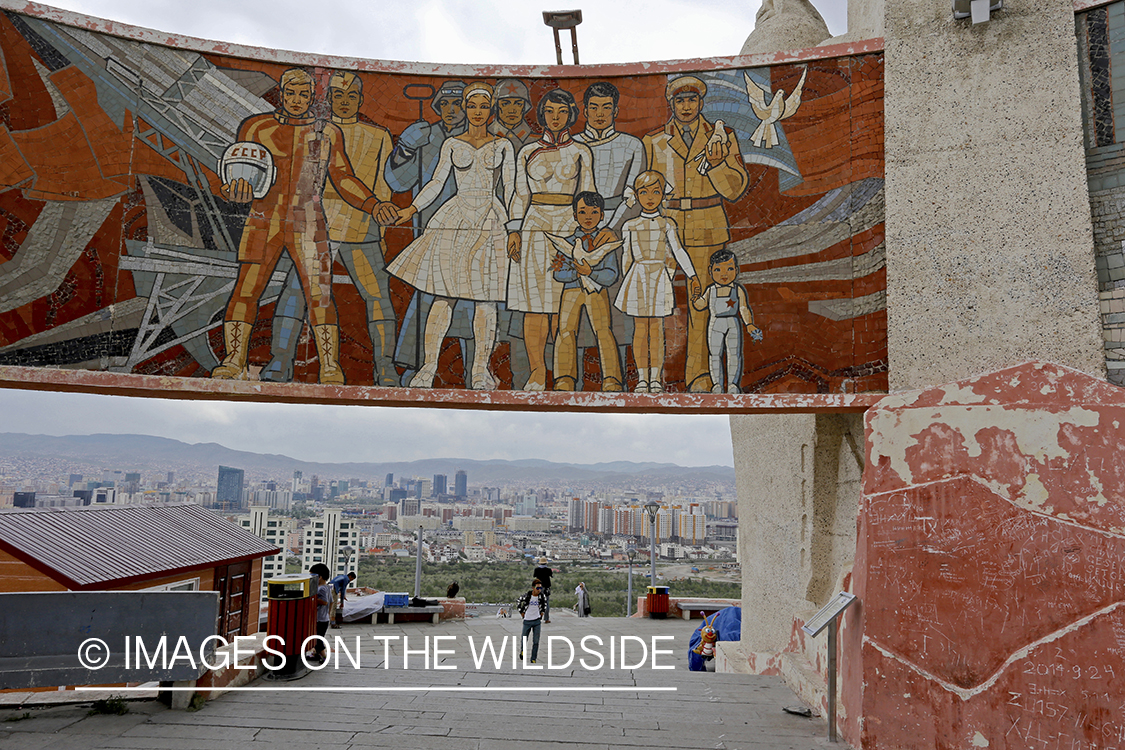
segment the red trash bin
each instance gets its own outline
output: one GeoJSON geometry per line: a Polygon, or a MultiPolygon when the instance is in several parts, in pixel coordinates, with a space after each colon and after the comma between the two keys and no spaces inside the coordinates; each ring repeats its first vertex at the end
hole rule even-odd
{"type": "Polygon", "coordinates": [[[650,619],[666,619],[669,611],[669,586],[649,586],[646,601],[646,608],[650,619]]]}
{"type": "MultiPolygon", "coordinates": [[[[276,639],[270,640],[269,647],[284,654],[284,664],[280,669],[272,670],[267,675],[276,678],[294,677],[306,671],[302,658],[303,644],[308,637],[316,633],[316,606],[314,577],[306,573],[285,575],[269,579],[267,583],[268,616],[267,623],[267,636],[277,636],[284,642],[279,644],[276,639]]],[[[281,658],[270,654],[267,663],[275,667],[281,662],[281,658]]]]}

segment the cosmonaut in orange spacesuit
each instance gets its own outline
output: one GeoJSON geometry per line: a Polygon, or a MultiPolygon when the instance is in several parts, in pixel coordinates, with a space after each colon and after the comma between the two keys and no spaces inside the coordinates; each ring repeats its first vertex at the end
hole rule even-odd
{"type": "Polygon", "coordinates": [[[315,95],[314,78],[304,69],[289,69],[281,77],[281,107],[276,112],[249,117],[241,124],[234,153],[246,156],[258,144],[270,152],[259,155],[262,164],[272,163],[272,184],[267,190],[268,166],[247,179],[223,168],[221,195],[230,201],[251,204],[238,251],[239,273],[225,314],[224,331],[226,357],[212,372],[212,378],[236,379],[245,377],[250,332],[257,315],[258,302],[282,253],[287,251],[294,264],[308,305],[310,323],[320,361],[319,382],[342,385],[345,379],[338,360],[339,333],[336,308],[332,296],[332,263],[322,199],[327,179],[346,203],[374,216],[381,225],[395,222],[398,212],[390,202],[381,202],[355,175],[345,150],[343,133],[338,126],[309,112],[315,95]]]}

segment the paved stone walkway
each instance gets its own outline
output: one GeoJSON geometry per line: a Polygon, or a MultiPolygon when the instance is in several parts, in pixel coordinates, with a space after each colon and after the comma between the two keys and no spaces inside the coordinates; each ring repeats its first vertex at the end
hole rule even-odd
{"type": "Polygon", "coordinates": [[[366,748],[402,748],[422,750],[599,750],[662,747],[719,750],[808,750],[830,746],[823,719],[807,719],[783,712],[781,708],[800,704],[779,679],[687,671],[687,641],[699,621],[558,617],[544,626],[539,665],[557,667],[566,661],[568,640],[579,652],[567,668],[534,671],[512,664],[509,640],[504,662],[497,668],[490,660],[476,668],[469,638],[480,653],[482,640],[490,635],[498,649],[502,638],[520,635],[520,621],[513,619],[478,619],[440,624],[348,625],[328,633],[362,643],[358,670],[347,660],[293,682],[253,682],[253,687],[286,688],[277,692],[229,692],[213,700],[197,711],[173,711],[152,700],[130,702],[128,715],[87,715],[89,704],[0,709],[0,750],[92,750],[96,748],[139,748],[147,750],[359,750],[366,748]],[[618,667],[621,636],[636,636],[648,647],[653,636],[675,636],[655,644],[673,653],[656,655],[656,665],[675,668],[653,670],[651,652],[641,667],[642,647],[636,640],[625,639],[627,669],[609,668],[609,638],[614,639],[614,667],[618,667]],[[412,652],[423,650],[425,637],[443,636],[439,665],[454,669],[423,668],[423,653],[409,654],[409,669],[403,669],[404,645],[412,652]],[[579,649],[583,637],[598,635],[604,644],[585,642],[607,662],[600,670],[582,668],[579,657],[594,667],[599,659],[579,649]],[[555,641],[552,664],[547,661],[546,640],[549,635],[564,637],[555,641]],[[399,636],[385,648],[373,636],[399,636]]]}

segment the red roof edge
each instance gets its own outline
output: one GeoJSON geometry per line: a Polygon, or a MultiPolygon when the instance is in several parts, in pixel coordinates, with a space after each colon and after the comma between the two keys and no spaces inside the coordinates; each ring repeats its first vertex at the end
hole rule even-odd
{"type": "Polygon", "coordinates": [[[39,572],[64,585],[70,590],[78,590],[79,584],[65,575],[38,559],[31,556],[20,549],[0,539],[0,549],[23,562],[39,572]]]}
{"type": "Polygon", "coordinates": [[[280,553],[282,549],[276,547],[271,551],[247,555],[190,566],[121,578],[109,579],[91,584],[80,584],[57,570],[19,549],[0,539],[0,549],[12,555],[39,572],[64,585],[71,591],[93,591],[119,587],[143,581],[169,577],[178,573],[209,569],[265,557],[280,553]]]}

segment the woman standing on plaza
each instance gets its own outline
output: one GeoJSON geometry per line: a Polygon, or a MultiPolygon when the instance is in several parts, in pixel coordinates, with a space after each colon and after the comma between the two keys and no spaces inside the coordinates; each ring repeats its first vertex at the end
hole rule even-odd
{"type": "Polygon", "coordinates": [[[579,617],[589,617],[591,610],[588,591],[585,586],[584,582],[580,582],[576,588],[575,592],[577,599],[577,612],[579,617]]]}

